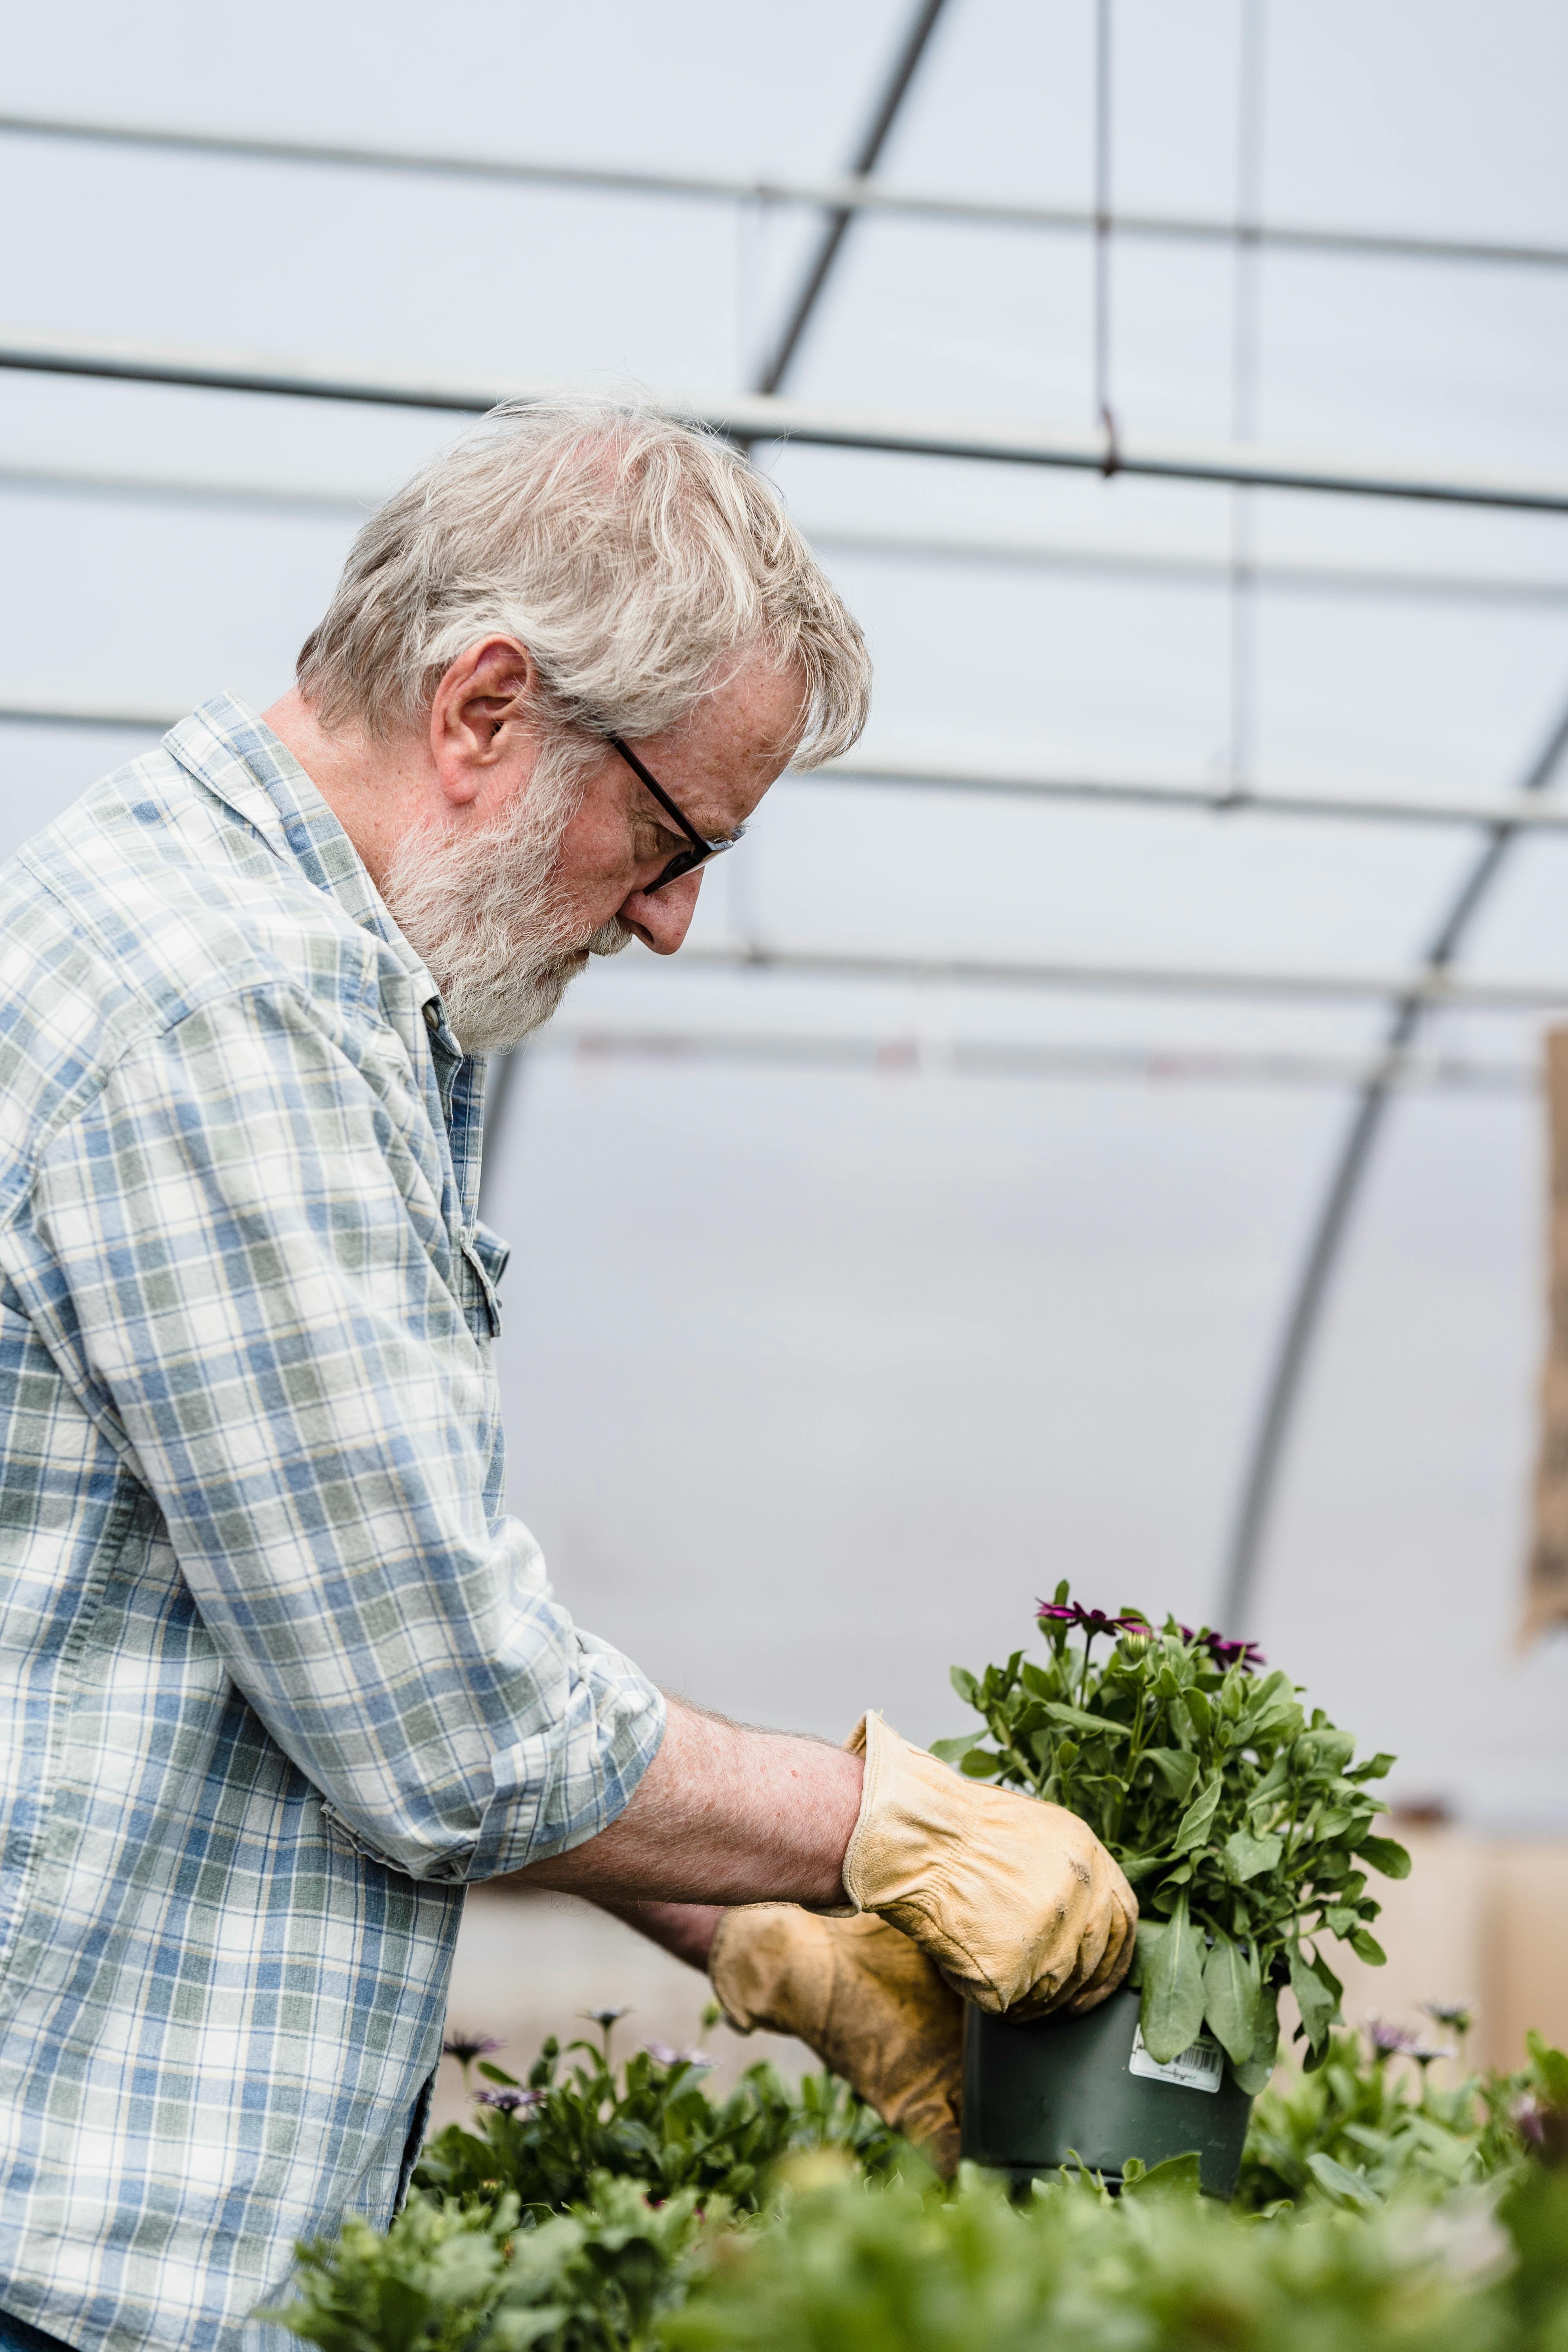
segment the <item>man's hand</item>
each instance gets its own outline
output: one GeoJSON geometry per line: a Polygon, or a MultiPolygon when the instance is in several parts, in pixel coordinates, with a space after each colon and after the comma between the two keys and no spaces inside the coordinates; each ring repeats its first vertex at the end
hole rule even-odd
{"type": "Polygon", "coordinates": [[[1058,1807],[969,1780],[900,1738],[875,1715],[867,1716],[847,1745],[865,1753],[862,1806],[841,1865],[844,1888],[862,1911],[875,1912],[918,1945],[949,1984],[982,2008],[1026,2018],[1065,2008],[1074,2014],[1093,2008],[1121,1983],[1133,1955],[1138,1904],[1119,1867],[1083,1821],[1058,1807]]]}
{"type": "Polygon", "coordinates": [[[743,1727],[670,1701],[665,1741],[625,1811],[599,1835],[518,1874],[520,1882],[574,1892],[625,1916],[700,1967],[712,1925],[708,1906],[792,1902],[828,1910],[846,1905],[879,1915],[918,1945],[954,1990],[984,2008],[1029,2017],[1055,2008],[1090,2009],[1122,1979],[1132,1956],[1137,1903],[1116,1864],[1082,1821],[1057,1807],[968,1780],[899,1738],[878,1717],[868,1717],[847,1748],[743,1727]]]}
{"type": "Polygon", "coordinates": [[[877,2110],[885,2123],[922,2147],[938,2172],[950,2175],[958,2160],[963,2005],[911,1941],[873,1916],[826,1919],[785,1903],[728,1910],[719,1920],[709,1952],[709,1974],[731,2023],[743,2032],[759,2026],[797,2036],[877,2110]]]}

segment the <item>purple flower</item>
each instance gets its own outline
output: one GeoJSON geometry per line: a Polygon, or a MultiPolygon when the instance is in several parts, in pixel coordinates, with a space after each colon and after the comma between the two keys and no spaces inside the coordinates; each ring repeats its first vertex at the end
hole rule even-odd
{"type": "Polygon", "coordinates": [[[662,2041],[650,2041],[642,2045],[647,2053],[657,2064],[668,2068],[687,2064],[700,2068],[710,2068],[718,2063],[698,2049],[678,2049],[662,2041]]]}
{"type": "Polygon", "coordinates": [[[604,2008],[578,2012],[579,2016],[597,2025],[607,2033],[620,2020],[632,2013],[629,2006],[604,2008]]]}
{"type": "Polygon", "coordinates": [[[1511,2118],[1526,2146],[1533,2152],[1558,2165],[1568,2159],[1568,2109],[1547,2103],[1534,2091],[1523,2093],[1511,2110],[1511,2118]]]}
{"type": "Polygon", "coordinates": [[[510,2086],[482,2089],[474,2095],[477,2102],[507,2116],[529,2112],[542,2103],[545,2094],[540,2090],[510,2086]]]}
{"type": "Polygon", "coordinates": [[[1545,2109],[1538,2095],[1532,2092],[1526,2092],[1515,2102],[1511,2111],[1512,2120],[1527,2145],[1538,2151],[1543,2148],[1545,2141],[1545,2109]]]}
{"type": "Polygon", "coordinates": [[[494,2037],[456,2032],[447,2038],[442,2044],[444,2054],[456,2059],[465,2068],[476,2059],[492,2054],[506,2046],[502,2041],[494,2037]]]}
{"type": "Polygon", "coordinates": [[[1100,1634],[1127,1631],[1148,1632],[1143,1620],[1115,1618],[1099,1610],[1087,1609],[1080,1603],[1039,1602],[1035,1612],[1037,1622],[1059,1622],[1081,1628],[1091,1639],[1100,1634]]]}
{"type": "Polygon", "coordinates": [[[1256,1643],[1229,1639],[1207,1629],[1196,1630],[1178,1622],[1175,1628],[1184,1642],[1189,1645],[1199,1643],[1207,1648],[1214,1662],[1223,1670],[1238,1662],[1249,1670],[1267,1664],[1266,1658],[1256,1643]]]}
{"type": "Polygon", "coordinates": [[[1231,1640],[1215,1633],[1208,1633],[1204,1638],[1215,1663],[1224,1670],[1237,1663],[1248,1670],[1267,1664],[1266,1659],[1256,1643],[1240,1640],[1231,1640]]]}
{"type": "Polygon", "coordinates": [[[1451,2058],[1455,2053],[1451,2049],[1427,2044],[1415,2031],[1388,2021],[1370,2017],[1366,2026],[1374,2054],[1378,2059],[1394,2055],[1405,2055],[1424,2066],[1436,2060],[1451,2058]]]}
{"type": "Polygon", "coordinates": [[[1462,2037],[1468,2035],[1475,2022],[1476,2011],[1470,2003],[1426,2001],[1419,2004],[1425,2014],[1440,2026],[1462,2037]]]}

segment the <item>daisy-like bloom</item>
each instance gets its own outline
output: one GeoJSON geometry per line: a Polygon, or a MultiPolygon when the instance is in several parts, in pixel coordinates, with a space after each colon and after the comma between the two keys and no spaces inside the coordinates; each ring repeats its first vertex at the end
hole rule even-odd
{"type": "Polygon", "coordinates": [[[1267,1664],[1266,1658],[1256,1643],[1230,1639],[1210,1633],[1203,1637],[1215,1663],[1224,1669],[1238,1663],[1249,1670],[1267,1664]]]}
{"type": "Polygon", "coordinates": [[[630,2006],[621,2006],[576,2012],[580,2017],[599,2026],[601,2030],[607,2032],[618,2021],[632,2013],[630,2006]]]}
{"type": "Polygon", "coordinates": [[[1464,2038],[1473,2029],[1477,2012],[1469,2003],[1425,2001],[1419,2005],[1426,2015],[1441,2027],[1464,2038]]]}
{"type": "Polygon", "coordinates": [[[663,2041],[649,2041],[643,2045],[645,2052],[656,2063],[668,2068],[687,2064],[700,2068],[710,2068],[718,2063],[699,2049],[678,2049],[663,2041]]]}
{"type": "Polygon", "coordinates": [[[1091,1637],[1101,1634],[1127,1632],[1145,1633],[1149,1630],[1143,1620],[1115,1618],[1098,1609],[1091,1610],[1079,1603],[1042,1602],[1037,1603],[1036,1613],[1037,1622],[1065,1623],[1079,1628],[1091,1637]]]}
{"type": "Polygon", "coordinates": [[[482,2089],[474,2095],[478,2103],[508,2116],[529,2112],[542,2104],[545,2095],[542,2091],[513,2086],[482,2089]]]}
{"type": "Polygon", "coordinates": [[[1230,1639],[1207,1629],[1196,1630],[1177,1622],[1176,1631],[1186,1644],[1201,1643],[1208,1649],[1215,1663],[1224,1669],[1238,1662],[1249,1669],[1266,1664],[1267,1661],[1258,1645],[1251,1642],[1230,1639]]]}
{"type": "Polygon", "coordinates": [[[1457,2053],[1450,2047],[1429,2044],[1412,2030],[1387,2021],[1373,2018],[1367,2020],[1367,2028],[1375,2056],[1382,2057],[1395,2055],[1406,2055],[1424,2068],[1435,2061],[1453,2058],[1457,2053]]]}
{"type": "Polygon", "coordinates": [[[502,2041],[495,2037],[467,2034],[459,2032],[449,2035],[443,2042],[443,2053],[457,2060],[465,2069],[477,2059],[495,2053],[505,2046],[502,2041]]]}

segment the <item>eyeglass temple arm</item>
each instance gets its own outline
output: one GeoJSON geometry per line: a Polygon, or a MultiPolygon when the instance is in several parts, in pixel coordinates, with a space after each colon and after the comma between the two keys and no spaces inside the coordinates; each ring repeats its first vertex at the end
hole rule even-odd
{"type": "Polygon", "coordinates": [[[606,740],[637,775],[662,808],[675,822],[692,846],[709,854],[711,846],[696,829],[643,762],[618,735],[609,734],[606,740]]]}

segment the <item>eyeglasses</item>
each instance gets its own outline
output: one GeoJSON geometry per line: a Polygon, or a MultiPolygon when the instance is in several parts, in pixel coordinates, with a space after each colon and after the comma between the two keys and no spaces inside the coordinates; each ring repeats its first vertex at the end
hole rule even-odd
{"type": "Polygon", "coordinates": [[[645,887],[647,895],[655,893],[736,845],[744,831],[743,824],[729,836],[710,840],[700,835],[664,788],[622,739],[612,733],[605,738],[685,836],[689,845],[671,858],[654,881],[645,887]]]}

